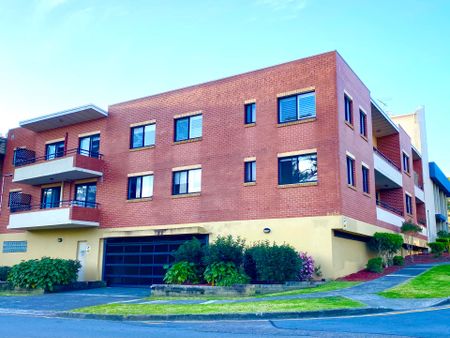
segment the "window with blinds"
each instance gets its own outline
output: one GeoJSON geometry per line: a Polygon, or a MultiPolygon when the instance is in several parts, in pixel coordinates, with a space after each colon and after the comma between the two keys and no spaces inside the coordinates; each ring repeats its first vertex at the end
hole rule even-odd
{"type": "Polygon", "coordinates": [[[279,98],[278,111],[278,123],[285,123],[299,120],[316,116],[316,103],[315,92],[309,92],[296,95],[285,97],[279,98]]]}

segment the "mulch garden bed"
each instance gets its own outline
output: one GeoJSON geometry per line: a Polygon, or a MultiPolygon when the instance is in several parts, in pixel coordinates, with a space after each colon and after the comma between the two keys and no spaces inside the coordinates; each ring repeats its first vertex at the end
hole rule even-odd
{"type": "Polygon", "coordinates": [[[423,254],[405,257],[405,262],[404,266],[392,266],[387,268],[381,273],[376,273],[368,271],[365,269],[341,278],[338,280],[349,281],[368,281],[376,279],[384,276],[390,274],[394,273],[399,270],[400,270],[406,266],[417,264],[423,264],[441,262],[446,262],[450,263],[450,256],[447,252],[441,256],[443,257],[436,258],[431,254],[423,254]]]}

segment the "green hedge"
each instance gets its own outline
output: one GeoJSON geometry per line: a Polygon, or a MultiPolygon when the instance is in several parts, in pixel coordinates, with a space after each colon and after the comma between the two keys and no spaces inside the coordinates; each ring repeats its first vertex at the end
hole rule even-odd
{"type": "Polygon", "coordinates": [[[381,257],[378,257],[370,259],[369,260],[367,264],[367,270],[371,272],[380,273],[383,271],[383,260],[381,257]]]}
{"type": "Polygon", "coordinates": [[[12,285],[14,287],[32,289],[43,289],[47,291],[51,291],[55,285],[66,285],[76,281],[78,272],[81,266],[79,261],[73,260],[59,259],[44,257],[39,260],[36,259],[25,261],[13,266],[10,271],[8,276],[8,280],[12,285]]]}

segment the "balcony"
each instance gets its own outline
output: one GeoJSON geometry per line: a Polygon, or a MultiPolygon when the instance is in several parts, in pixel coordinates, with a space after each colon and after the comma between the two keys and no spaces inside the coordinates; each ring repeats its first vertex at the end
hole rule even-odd
{"type": "Polygon", "coordinates": [[[403,215],[403,211],[399,210],[384,202],[377,200],[376,202],[377,206],[376,211],[378,221],[379,220],[386,223],[392,224],[396,226],[401,227],[404,221],[403,215]]]}
{"type": "Polygon", "coordinates": [[[374,147],[374,160],[375,178],[377,189],[388,189],[397,188],[402,186],[402,176],[400,168],[384,154],[374,147]]]}
{"type": "Polygon", "coordinates": [[[80,149],[66,150],[62,155],[51,159],[47,156],[35,157],[33,152],[29,150],[24,150],[20,155],[15,157],[15,167],[13,182],[32,185],[39,185],[57,182],[68,181],[91,178],[101,177],[103,174],[103,167],[104,163],[101,154],[97,153],[93,153],[80,149]]]}
{"type": "Polygon", "coordinates": [[[99,206],[96,202],[87,204],[83,202],[75,201],[62,201],[50,208],[43,208],[43,205],[23,205],[10,209],[11,213],[9,219],[8,229],[18,230],[62,229],[75,228],[95,227],[99,227],[99,206]]]}

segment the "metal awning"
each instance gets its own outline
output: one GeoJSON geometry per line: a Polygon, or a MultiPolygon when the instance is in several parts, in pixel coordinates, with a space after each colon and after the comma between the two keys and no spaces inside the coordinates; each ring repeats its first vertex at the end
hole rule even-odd
{"type": "Polygon", "coordinates": [[[39,117],[23,121],[19,123],[20,127],[26,128],[35,132],[40,132],[76,124],[93,120],[106,117],[108,116],[108,112],[92,104],[87,105],[67,110],[39,117]]]}

